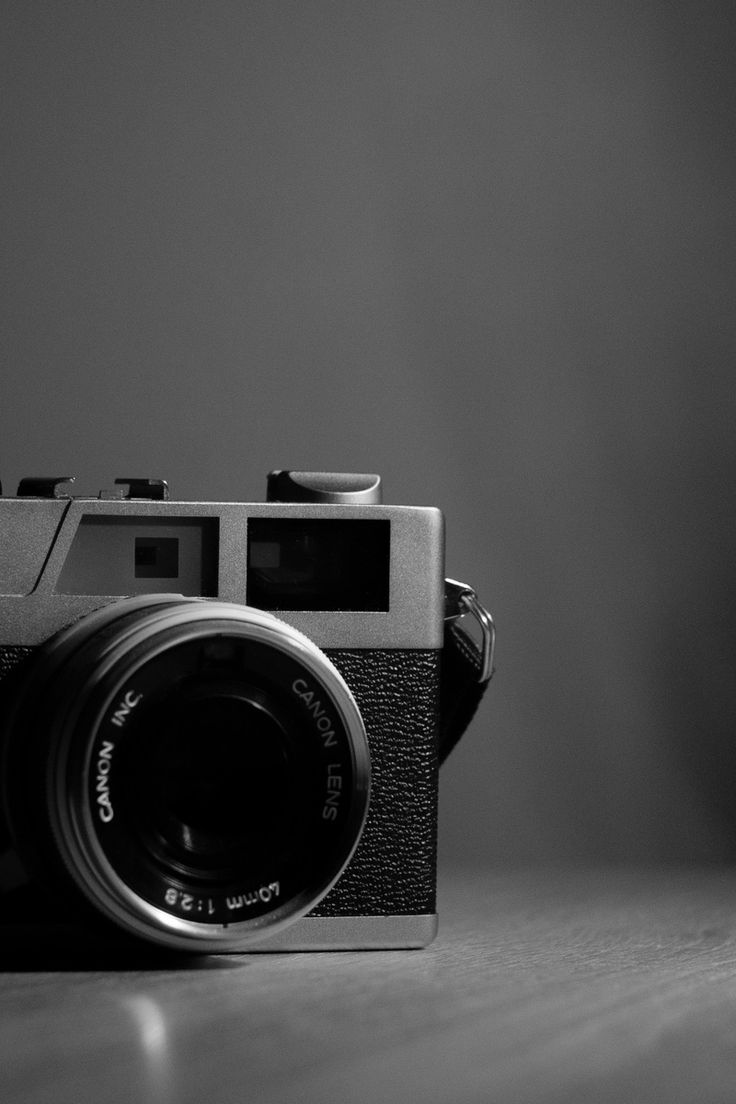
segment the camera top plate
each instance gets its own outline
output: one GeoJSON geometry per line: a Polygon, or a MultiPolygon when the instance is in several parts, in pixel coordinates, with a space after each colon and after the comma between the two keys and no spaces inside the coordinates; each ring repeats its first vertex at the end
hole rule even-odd
{"type": "Polygon", "coordinates": [[[145,497],[107,498],[57,497],[62,479],[24,481],[26,490],[44,493],[0,498],[0,644],[35,646],[72,620],[116,599],[137,594],[172,593],[260,606],[248,596],[256,593],[249,525],[256,520],[268,537],[261,538],[258,553],[267,570],[267,556],[291,552],[289,533],[297,532],[292,545],[314,543],[324,579],[300,610],[297,597],[278,606],[286,587],[278,589],[271,610],[325,648],[435,649],[443,645],[444,561],[444,519],[438,508],[381,505],[379,477],[323,473],[271,473],[271,495],[277,482],[283,499],[285,480],[292,498],[298,486],[311,501],[223,502],[178,502],[164,497],[165,481],[125,479],[129,494],[145,492],[145,497]],[[369,584],[362,584],[385,554],[385,577],[372,588],[383,600],[373,601],[369,584]],[[328,593],[322,609],[320,596],[335,570],[342,580],[335,597],[328,593]],[[369,596],[355,599],[364,588],[369,596]]]}

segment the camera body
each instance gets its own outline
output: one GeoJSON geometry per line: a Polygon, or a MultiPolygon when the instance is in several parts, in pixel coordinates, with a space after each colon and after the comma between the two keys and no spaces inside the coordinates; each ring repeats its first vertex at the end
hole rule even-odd
{"type": "Polygon", "coordinates": [[[23,481],[17,497],[0,497],[0,724],[3,730],[3,809],[25,868],[63,897],[88,899],[96,911],[135,936],[191,951],[422,947],[436,934],[436,846],[441,664],[445,633],[444,523],[436,508],[383,505],[378,477],[274,472],[265,503],[171,502],[161,481],[124,480],[124,489],[84,499],[59,494],[61,480],[23,481]]]}

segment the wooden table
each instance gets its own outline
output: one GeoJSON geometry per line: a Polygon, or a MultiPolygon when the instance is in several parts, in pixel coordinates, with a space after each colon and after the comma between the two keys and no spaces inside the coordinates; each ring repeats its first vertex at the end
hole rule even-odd
{"type": "Polygon", "coordinates": [[[427,951],[215,957],[199,959],[186,966],[163,959],[102,962],[96,952],[27,951],[20,959],[6,946],[0,990],[0,1102],[74,1104],[145,1101],[207,1104],[259,1102],[493,1102],[723,1102],[736,1100],[736,871],[676,870],[517,873],[448,871],[441,876],[441,922],[439,939],[427,951]]]}

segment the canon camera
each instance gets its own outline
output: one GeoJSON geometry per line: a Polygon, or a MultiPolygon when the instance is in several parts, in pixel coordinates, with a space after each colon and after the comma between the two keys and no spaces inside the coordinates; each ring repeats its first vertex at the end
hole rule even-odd
{"type": "Polygon", "coordinates": [[[0,497],[0,722],[2,746],[3,900],[9,902],[27,879],[61,910],[155,944],[195,952],[424,946],[436,932],[437,766],[468,724],[493,669],[493,622],[469,587],[445,579],[443,519],[439,509],[382,505],[378,476],[278,471],[270,474],[266,503],[174,502],[162,480],[124,480],[97,498],[72,497],[65,479],[23,479],[15,497],[0,497]]]}

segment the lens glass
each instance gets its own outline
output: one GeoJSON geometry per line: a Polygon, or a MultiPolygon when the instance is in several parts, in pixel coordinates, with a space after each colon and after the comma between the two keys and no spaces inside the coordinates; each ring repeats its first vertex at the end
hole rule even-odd
{"type": "Polygon", "coordinates": [[[177,869],[181,874],[213,883],[236,878],[245,870],[268,869],[288,858],[295,822],[307,814],[315,778],[310,778],[309,763],[298,742],[290,737],[289,720],[254,687],[231,688],[217,683],[192,689],[178,687],[170,700],[148,711],[121,759],[121,808],[141,843],[163,867],[177,869]]]}

